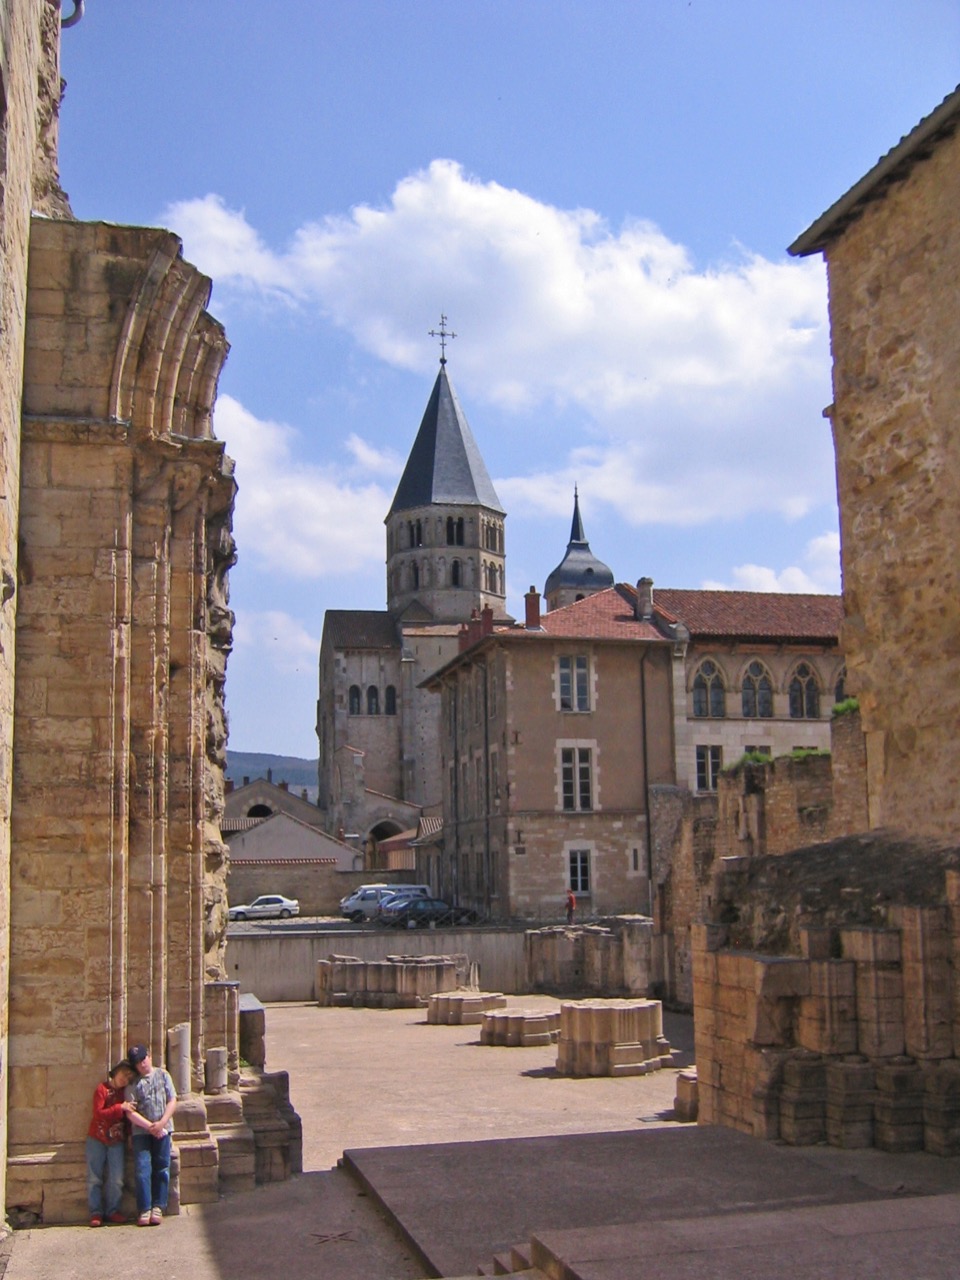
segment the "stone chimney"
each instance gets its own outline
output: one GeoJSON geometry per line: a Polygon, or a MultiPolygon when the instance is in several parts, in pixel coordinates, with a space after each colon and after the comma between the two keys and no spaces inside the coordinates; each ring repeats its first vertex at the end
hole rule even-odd
{"type": "Polygon", "coordinates": [[[280,790],[287,792],[289,791],[289,785],[288,781],[279,781],[278,786],[280,790]]]}
{"type": "Polygon", "coordinates": [[[466,623],[462,623],[458,633],[458,652],[463,652],[469,647],[470,641],[470,636],[469,629],[466,623]]]}
{"type": "Polygon", "coordinates": [[[234,789],[234,781],[229,778],[224,778],[224,791],[227,796],[232,793],[234,789]]]}
{"type": "Polygon", "coordinates": [[[493,633],[493,618],[494,616],[492,606],[485,605],[481,613],[481,635],[485,637],[493,633]]]}
{"type": "Polygon", "coordinates": [[[638,620],[651,622],[653,615],[653,580],[647,576],[638,580],[636,589],[637,593],[636,616],[638,620]]]}
{"type": "Polygon", "coordinates": [[[243,778],[243,786],[245,787],[250,784],[250,777],[245,775],[243,778]]]}
{"type": "Polygon", "coordinates": [[[525,605],[525,628],[529,630],[537,630],[541,629],[540,594],[532,584],[524,597],[525,605]]]}
{"type": "Polygon", "coordinates": [[[303,801],[308,801],[308,788],[301,788],[301,797],[303,801]]]}

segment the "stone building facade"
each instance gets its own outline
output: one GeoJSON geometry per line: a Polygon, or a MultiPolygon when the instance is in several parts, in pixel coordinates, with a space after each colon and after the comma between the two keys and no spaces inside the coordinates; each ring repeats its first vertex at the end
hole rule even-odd
{"type": "Polygon", "coordinates": [[[824,253],[828,269],[834,400],[829,410],[836,450],[845,610],[843,638],[851,692],[858,696],[866,735],[871,825],[937,835],[954,834],[960,820],[960,795],[952,782],[960,770],[960,742],[956,730],[960,712],[960,571],[956,551],[960,527],[960,494],[954,481],[958,463],[957,403],[960,399],[960,367],[955,280],[960,272],[960,133],[960,88],[910,132],[790,247],[794,254],[824,253]]]}
{"type": "MultiPolygon", "coordinates": [[[[750,747],[774,757],[796,747],[830,749],[830,709],[842,664],[838,651],[840,603],[837,597],[658,589],[643,578],[635,589],[621,583],[540,615],[537,592],[528,592],[525,626],[497,626],[491,615],[465,629],[462,652],[427,683],[441,693],[444,847],[438,891],[495,916],[558,917],[566,888],[575,888],[584,913],[652,912],[669,884],[682,833],[679,815],[695,809],[712,813],[721,771],[750,747]],[[676,822],[671,827],[669,791],[676,795],[676,822]]],[[[674,913],[661,903],[662,932],[674,933],[674,913]]],[[[693,914],[683,918],[686,936],[693,914]]]]}
{"type": "Polygon", "coordinates": [[[645,910],[648,902],[647,795],[649,785],[674,781],[670,690],[671,642],[654,624],[637,619],[631,601],[615,588],[541,616],[538,592],[527,593],[525,625],[497,629],[490,614],[464,636],[464,651],[432,677],[429,685],[440,693],[444,796],[440,894],[495,918],[559,918],[568,888],[573,888],[584,915],[645,910]]]}
{"type": "Polygon", "coordinates": [[[233,623],[225,581],[234,556],[231,522],[235,486],[231,465],[212,430],[212,408],[227,344],[221,327],[205,310],[211,283],[182,259],[179,239],[167,231],[74,221],[56,180],[56,120],[59,103],[59,5],[47,0],[0,5],[4,165],[0,227],[3,267],[0,397],[3,485],[0,549],[3,576],[0,777],[0,890],[2,1063],[4,1202],[21,1221],[74,1221],[87,1213],[83,1146],[93,1085],[133,1041],[143,1041],[169,1066],[178,1086],[176,1200],[214,1199],[221,1174],[236,1186],[289,1170],[291,1159],[260,1158],[237,1092],[221,1098],[209,1117],[204,1093],[208,1051],[217,1048],[234,1088],[239,1076],[237,987],[225,979],[226,849],[220,836],[226,732],[222,696],[233,623]]]}
{"type": "Polygon", "coordinates": [[[839,643],[843,604],[838,596],[756,592],[656,589],[648,578],[637,584],[645,609],[679,626],[686,643],[675,646],[673,668],[677,779],[693,793],[715,790],[720,770],[736,763],[748,751],[774,758],[800,749],[829,751],[831,708],[843,696],[844,662],[839,643]]]}
{"type": "Polygon", "coordinates": [[[440,810],[438,700],[422,681],[457,652],[460,624],[484,609],[505,618],[505,517],[443,360],[386,521],[387,610],[327,610],[319,658],[319,692],[317,710],[319,803],[328,831],[355,833],[365,842],[389,838],[414,825],[422,809],[440,810]]]}

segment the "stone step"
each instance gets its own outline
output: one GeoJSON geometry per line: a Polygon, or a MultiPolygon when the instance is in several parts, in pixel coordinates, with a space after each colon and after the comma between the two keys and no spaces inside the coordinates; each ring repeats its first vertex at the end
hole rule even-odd
{"type": "Polygon", "coordinates": [[[241,1123],[243,1118],[243,1105],[240,1091],[229,1091],[221,1094],[205,1096],[208,1125],[212,1128],[217,1125],[232,1125],[241,1123]]]}

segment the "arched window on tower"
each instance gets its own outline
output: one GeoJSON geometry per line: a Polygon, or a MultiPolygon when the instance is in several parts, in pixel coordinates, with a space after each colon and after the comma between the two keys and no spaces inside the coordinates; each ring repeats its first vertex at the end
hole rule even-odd
{"type": "Polygon", "coordinates": [[[789,716],[794,719],[819,718],[820,713],[819,704],[820,694],[818,682],[812,668],[806,663],[799,663],[789,684],[789,716]]]}
{"type": "Polygon", "coordinates": [[[392,685],[388,685],[385,690],[385,705],[384,709],[386,715],[396,715],[396,688],[392,685]]]}
{"type": "Polygon", "coordinates": [[[446,540],[448,545],[456,545],[456,523],[453,517],[448,517],[446,524],[446,540]]]}
{"type": "Polygon", "coordinates": [[[379,694],[376,686],[370,685],[367,691],[367,715],[379,715],[379,694]]]}
{"type": "Polygon", "coordinates": [[[410,576],[411,588],[414,590],[419,589],[420,581],[419,567],[416,562],[413,562],[410,567],[410,576]]]}
{"type": "Polygon", "coordinates": [[[720,670],[712,660],[706,659],[700,665],[693,683],[693,713],[695,717],[712,718],[721,718],[725,716],[725,688],[720,670]]]}
{"type": "Polygon", "coordinates": [[[453,560],[451,566],[451,585],[459,588],[462,584],[462,573],[461,562],[458,560],[453,560]]]}
{"type": "Polygon", "coordinates": [[[498,566],[497,572],[498,584],[498,593],[503,596],[504,593],[504,571],[502,566],[498,566]]]}
{"type": "Polygon", "coordinates": [[[359,686],[353,684],[349,690],[349,701],[348,699],[349,714],[354,715],[359,715],[361,710],[361,692],[359,686]]]}
{"type": "Polygon", "coordinates": [[[464,545],[464,517],[460,517],[456,519],[455,528],[455,539],[456,545],[464,545]]]}
{"type": "Polygon", "coordinates": [[[844,702],[846,698],[845,686],[846,672],[845,667],[841,669],[836,681],[834,691],[834,699],[836,703],[844,702]]]}
{"type": "Polygon", "coordinates": [[[742,713],[745,718],[773,718],[773,701],[772,682],[766,669],[760,661],[754,660],[747,668],[742,681],[742,713]]]}

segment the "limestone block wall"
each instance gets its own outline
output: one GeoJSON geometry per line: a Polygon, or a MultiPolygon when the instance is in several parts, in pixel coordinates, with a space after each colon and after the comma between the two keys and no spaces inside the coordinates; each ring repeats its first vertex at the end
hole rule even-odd
{"type": "Polygon", "coordinates": [[[338,871],[335,860],[245,860],[231,861],[229,869],[229,898],[233,905],[248,903],[261,894],[276,893],[299,899],[301,916],[324,915],[340,916],[339,902],[347,893],[342,872],[338,871]]]}
{"type": "MultiPolygon", "coordinates": [[[[202,1089],[206,1028],[220,1025],[229,1044],[230,990],[224,983],[225,847],[220,839],[225,731],[221,699],[232,624],[225,578],[234,556],[230,525],[235,481],[210,423],[217,378],[227,347],[222,330],[204,311],[210,284],[181,258],[177,237],[158,230],[35,219],[31,235],[24,374],[11,874],[10,985],[11,1023],[8,1205],[42,1212],[43,1221],[64,1221],[83,1212],[83,1188],[74,1160],[87,1126],[91,1086],[134,1038],[148,1043],[162,1062],[171,1028],[185,1028],[182,1087],[202,1089]]],[[[191,1142],[212,1145],[205,1130],[191,1142]]]]}
{"type": "MultiPolygon", "coordinates": [[[[765,900],[765,908],[729,924],[709,923],[694,925],[695,1028],[701,1122],[721,1124],[797,1145],[826,1141],[841,1147],[876,1146],[889,1151],[927,1150],[939,1154],[960,1154],[960,893],[960,854],[955,850],[885,848],[881,842],[862,852],[864,873],[856,874],[853,850],[835,849],[833,861],[846,864],[831,884],[815,851],[775,861],[795,864],[773,882],[752,881],[752,895],[765,900]],[[894,887],[885,872],[908,851],[913,853],[917,870],[894,887]],[[796,938],[769,926],[778,911],[799,916],[796,938]],[[792,896],[782,891],[788,879],[804,886],[792,896]],[[753,949],[766,938],[770,946],[753,949]]],[[[715,913],[722,918],[737,894],[715,913]]]]}
{"type": "Polygon", "coordinates": [[[960,793],[948,781],[960,773],[960,658],[955,641],[960,623],[960,572],[956,552],[960,520],[960,495],[954,482],[960,455],[955,409],[960,397],[960,345],[957,340],[956,280],[960,271],[960,232],[955,215],[960,194],[960,133],[943,135],[901,180],[890,185],[825,249],[829,273],[834,395],[832,420],[837,460],[845,613],[842,641],[848,664],[848,689],[859,697],[868,754],[870,825],[934,835],[954,833],[960,818],[960,793]]]}
{"type": "Polygon", "coordinates": [[[683,787],[651,787],[651,813],[653,856],[653,900],[652,977],[654,993],[668,999],[673,1003],[689,1007],[694,999],[689,928],[707,906],[716,852],[717,798],[715,794],[693,795],[683,787]]]}
{"type": "MultiPolygon", "coordinates": [[[[45,4],[40,0],[14,4],[7,0],[0,5],[0,219],[0,418],[0,590],[0,1153],[6,1150],[7,1129],[9,981],[10,823],[12,790],[16,588],[20,460],[20,411],[31,204],[35,171],[39,169],[41,121],[54,113],[52,101],[45,101],[53,87],[40,73],[44,64],[45,4]]],[[[0,1160],[0,1196],[4,1194],[6,1171],[0,1160]]],[[[59,46],[56,40],[47,56],[56,62],[59,46]]]]}
{"type": "Polygon", "coordinates": [[[527,931],[524,935],[524,959],[527,986],[530,991],[563,994],[646,996],[650,990],[653,970],[652,959],[653,922],[646,917],[620,917],[609,926],[559,926],[527,931]]]}
{"type": "Polygon", "coordinates": [[[716,795],[692,795],[681,788],[653,787],[651,797],[654,886],[654,978],[657,993],[674,1002],[690,1006],[694,998],[689,930],[696,920],[710,919],[715,904],[714,875],[722,860],[781,855],[818,841],[828,841],[867,829],[865,746],[857,711],[834,718],[831,727],[831,756],[783,757],[767,763],[746,765],[732,773],[721,774],[716,795]]]}

